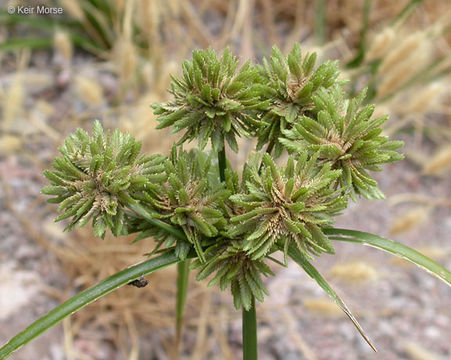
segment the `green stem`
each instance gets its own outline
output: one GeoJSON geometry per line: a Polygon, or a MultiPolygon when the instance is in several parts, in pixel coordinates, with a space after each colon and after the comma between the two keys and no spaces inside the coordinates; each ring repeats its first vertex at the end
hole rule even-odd
{"type": "Polygon", "coordinates": [[[223,182],[225,181],[225,177],[226,161],[225,144],[223,144],[222,150],[218,151],[218,165],[219,169],[220,181],[223,182]]]}
{"type": "Polygon", "coordinates": [[[243,346],[243,360],[258,360],[257,349],[257,324],[256,319],[255,300],[252,296],[252,303],[251,307],[248,311],[243,308],[242,313],[242,324],[243,346]]]}
{"type": "MultiPolygon", "coordinates": [[[[256,316],[255,303],[255,299],[252,295],[251,308],[248,310],[242,309],[242,322],[243,344],[243,360],[257,360],[257,329],[256,316]]],[[[225,147],[223,144],[222,150],[218,152],[218,162],[220,179],[222,182],[225,181],[226,156],[225,151],[225,147]]]]}
{"type": "Polygon", "coordinates": [[[365,0],[364,7],[363,11],[362,26],[360,33],[360,38],[358,46],[358,51],[356,56],[349,62],[346,65],[347,68],[355,68],[361,65],[365,57],[366,50],[367,46],[366,44],[370,13],[371,11],[371,0],[365,0]]]}
{"type": "MultiPolygon", "coordinates": [[[[270,155],[271,155],[271,153],[275,145],[275,141],[273,140],[271,140],[268,145],[265,152],[270,155]]],[[[261,161],[259,168],[259,172],[260,174],[263,166],[263,161],[261,161]]]]}
{"type": "Polygon", "coordinates": [[[423,0],[411,0],[401,11],[396,17],[393,23],[396,25],[398,25],[406,20],[411,14],[419,4],[423,2],[423,0]]]}
{"type": "Polygon", "coordinates": [[[183,326],[184,314],[185,307],[189,282],[189,276],[190,268],[189,270],[190,263],[189,259],[178,263],[177,291],[176,312],[176,347],[178,351],[181,343],[181,338],[183,326]]]}
{"type": "Polygon", "coordinates": [[[326,42],[326,11],[325,0],[317,0],[316,2],[315,21],[315,34],[317,42],[320,46],[326,42]]]}
{"type": "Polygon", "coordinates": [[[90,288],[80,293],[61,304],[33,323],[20,333],[14,337],[0,349],[0,359],[5,359],[13,352],[21,347],[47,330],[60,322],[65,318],[89,304],[115,290],[121,286],[126,284],[141,277],[178,262],[179,260],[173,250],[167,251],[161,255],[125,269],[107,278],[90,288]]]}

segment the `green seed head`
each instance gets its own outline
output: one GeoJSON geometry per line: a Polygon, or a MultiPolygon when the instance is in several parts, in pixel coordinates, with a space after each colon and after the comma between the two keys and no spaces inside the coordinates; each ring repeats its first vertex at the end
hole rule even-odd
{"type": "Polygon", "coordinates": [[[306,152],[298,156],[297,161],[290,157],[285,167],[281,168],[276,166],[268,154],[264,155],[261,169],[259,171],[259,157],[255,157],[247,164],[243,176],[245,190],[240,194],[231,195],[230,200],[241,207],[241,213],[231,218],[232,225],[229,234],[232,238],[243,239],[244,243],[243,248],[252,259],[260,259],[275,249],[275,245],[282,245],[285,249],[285,258],[290,243],[294,243],[304,255],[308,257],[308,253],[317,254],[322,252],[333,253],[333,248],[326,236],[322,233],[322,227],[333,224],[333,217],[347,206],[347,198],[335,190],[331,186],[341,174],[341,170],[332,170],[329,163],[318,166],[318,155],[308,157],[306,152]]]}
{"type": "MultiPolygon", "coordinates": [[[[205,260],[202,248],[206,243],[211,243],[210,239],[215,238],[227,223],[224,217],[225,211],[224,201],[228,198],[229,192],[218,179],[217,166],[212,166],[212,157],[198,150],[192,150],[188,152],[181,150],[177,151],[176,147],[173,147],[170,158],[165,162],[165,172],[167,181],[158,185],[156,189],[144,191],[141,199],[143,203],[151,206],[155,211],[155,217],[167,221],[183,230],[186,236],[186,241],[178,239],[170,239],[166,246],[171,246],[176,242],[176,250],[178,257],[184,260],[193,246],[201,261],[205,260]]],[[[147,223],[144,230],[148,231],[153,228],[147,223]]]]}
{"type": "Polygon", "coordinates": [[[263,65],[260,69],[264,84],[260,87],[262,99],[270,104],[262,114],[259,128],[257,132],[258,142],[257,149],[261,149],[266,143],[274,143],[275,156],[280,156],[283,149],[278,139],[282,131],[291,128],[299,116],[305,114],[315,107],[312,96],[321,88],[329,88],[336,82],[339,74],[337,62],[327,61],[315,69],[316,53],[302,55],[300,46],[297,42],[288,55],[284,56],[278,48],[274,46],[270,60],[263,59],[263,65]]]}
{"type": "Polygon", "coordinates": [[[253,260],[242,247],[242,243],[238,241],[232,241],[224,239],[224,243],[209,247],[205,254],[207,261],[203,262],[197,260],[193,262],[192,268],[200,270],[196,278],[199,281],[205,279],[211,275],[214,274],[208,285],[211,286],[218,284],[223,291],[230,285],[236,310],[243,307],[248,311],[251,307],[253,296],[262,303],[265,295],[269,294],[260,276],[274,275],[268,266],[261,260],[253,260]]]}
{"type": "Polygon", "coordinates": [[[75,225],[82,226],[92,219],[94,234],[103,238],[108,227],[116,235],[120,234],[124,224],[124,206],[134,202],[137,194],[146,189],[148,183],[162,181],[164,177],[163,170],[164,157],[159,155],[148,157],[143,156],[138,157],[141,147],[141,143],[135,141],[131,135],[122,133],[117,130],[105,133],[99,121],[94,122],[92,137],[80,129],[65,140],[65,144],[59,149],[62,156],[55,159],[53,165],[55,171],[45,171],[44,175],[52,184],[41,189],[41,193],[54,196],[49,202],[60,204],[59,209],[62,214],[56,218],[56,222],[70,217],[71,221],[65,230],[71,230],[75,225]]]}
{"type": "Polygon", "coordinates": [[[384,198],[383,193],[377,188],[377,183],[367,171],[381,171],[381,164],[397,161],[404,157],[396,151],[403,143],[399,141],[389,141],[386,136],[381,136],[382,124],[386,121],[387,116],[374,119],[370,118],[374,110],[374,105],[360,106],[366,94],[366,89],[352,100],[347,100],[343,91],[338,85],[329,90],[321,89],[313,96],[316,112],[314,117],[302,116],[291,130],[284,130],[284,137],[280,141],[289,151],[300,152],[307,150],[311,153],[320,151],[320,160],[332,163],[332,168],[341,169],[342,173],[339,179],[340,186],[348,190],[353,199],[358,194],[368,198],[384,198]]]}
{"type": "Polygon", "coordinates": [[[255,109],[262,106],[256,86],[258,71],[248,62],[238,70],[238,60],[227,47],[220,59],[214,50],[210,49],[194,51],[192,61],[186,60],[183,64],[183,73],[181,78],[173,77],[170,92],[175,99],[167,103],[153,105],[159,121],[158,129],[173,126],[173,132],[186,131],[179,144],[197,139],[201,150],[205,147],[210,138],[214,152],[221,151],[225,139],[234,151],[238,151],[236,136],[249,136],[250,132],[254,125],[255,109]]]}

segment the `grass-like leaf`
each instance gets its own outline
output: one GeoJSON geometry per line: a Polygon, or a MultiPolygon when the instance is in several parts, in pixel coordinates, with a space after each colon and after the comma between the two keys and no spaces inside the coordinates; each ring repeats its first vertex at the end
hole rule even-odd
{"type": "Polygon", "coordinates": [[[324,233],[328,236],[330,240],[334,240],[350,242],[371,246],[405,259],[417,265],[446,283],[451,287],[451,272],[431,259],[412,249],[402,244],[379,236],[364,232],[344,229],[325,229],[324,233]]]}
{"type": "Polygon", "coordinates": [[[0,44],[0,51],[9,51],[26,48],[33,49],[43,49],[50,48],[53,44],[53,40],[49,38],[44,38],[30,37],[28,38],[10,39],[0,44]]]}
{"type": "Polygon", "coordinates": [[[23,331],[14,337],[2,347],[0,349],[0,359],[5,359],[11,355],[11,353],[15,351],[58,323],[68,316],[96,300],[115,290],[121,286],[126,284],[141,277],[178,262],[179,260],[172,250],[166,252],[159,256],[145,261],[121,271],[107,278],[90,288],[76,295],[58,306],[33,323],[23,331]]]}
{"type": "Polygon", "coordinates": [[[311,263],[305,258],[295,246],[290,246],[288,251],[288,255],[298,264],[300,265],[309,276],[317,282],[317,283],[343,311],[353,323],[359,332],[372,349],[376,352],[377,351],[375,347],[369,339],[362,328],[345,303],[311,263]]]}

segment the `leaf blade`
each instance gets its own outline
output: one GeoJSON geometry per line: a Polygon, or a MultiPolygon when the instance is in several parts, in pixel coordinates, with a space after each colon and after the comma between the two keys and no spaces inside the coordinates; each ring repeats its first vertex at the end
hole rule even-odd
{"type": "Polygon", "coordinates": [[[173,250],[166,252],[159,256],[134,265],[119,272],[105,279],[93,286],[69,299],[50,311],[45,315],[34,322],[23,331],[12,338],[5,345],[0,348],[0,359],[5,359],[18,349],[61,321],[66,317],[77,311],[96,300],[104,296],[131,281],[138,279],[140,276],[147,275],[158,270],[176,263],[179,261],[173,250]]]}
{"type": "Polygon", "coordinates": [[[361,335],[371,348],[377,353],[377,350],[368,337],[365,333],[363,329],[358,322],[342,299],[328,283],[311,263],[307,261],[297,248],[293,246],[289,246],[288,255],[299,265],[301,266],[308,275],[318,283],[318,284],[329,296],[340,308],[348,317],[352,322],[361,335]]]}
{"type": "Polygon", "coordinates": [[[431,259],[412,249],[398,242],[375,235],[369,233],[345,229],[332,228],[330,229],[324,229],[324,232],[331,240],[358,243],[369,246],[374,247],[392,254],[405,259],[424,269],[432,275],[438,278],[450,286],[451,286],[451,272],[431,259]]]}

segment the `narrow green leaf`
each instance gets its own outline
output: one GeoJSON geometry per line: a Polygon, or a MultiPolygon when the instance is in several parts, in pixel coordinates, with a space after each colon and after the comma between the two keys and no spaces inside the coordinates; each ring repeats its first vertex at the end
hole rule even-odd
{"type": "Polygon", "coordinates": [[[410,261],[451,286],[451,272],[431,259],[412,249],[404,245],[394,241],[365,232],[343,229],[334,229],[324,229],[324,233],[332,240],[343,241],[357,243],[374,247],[410,261]]]}
{"type": "MultiPolygon", "coordinates": [[[[297,263],[301,266],[308,275],[318,283],[318,284],[343,311],[353,323],[354,325],[365,340],[374,351],[377,352],[376,348],[371,342],[360,325],[347,306],[335,291],[321,275],[317,270],[299,251],[295,246],[290,246],[288,251],[288,255],[297,263]]],[[[279,249],[283,251],[282,247],[279,249]]]]}
{"type": "Polygon", "coordinates": [[[175,255],[173,250],[166,252],[159,256],[132,266],[117,273],[107,278],[90,288],[76,295],[58,306],[33,323],[23,331],[14,337],[0,349],[0,359],[5,359],[18,349],[47,330],[60,322],[68,316],[96,300],[104,296],[122,286],[144,275],[147,275],[158,270],[178,262],[179,260],[175,255]]]}
{"type": "Polygon", "coordinates": [[[43,49],[52,47],[53,43],[53,39],[49,38],[43,38],[31,37],[29,38],[23,38],[9,39],[1,44],[0,45],[0,51],[8,51],[27,48],[30,49],[43,49]]]}

